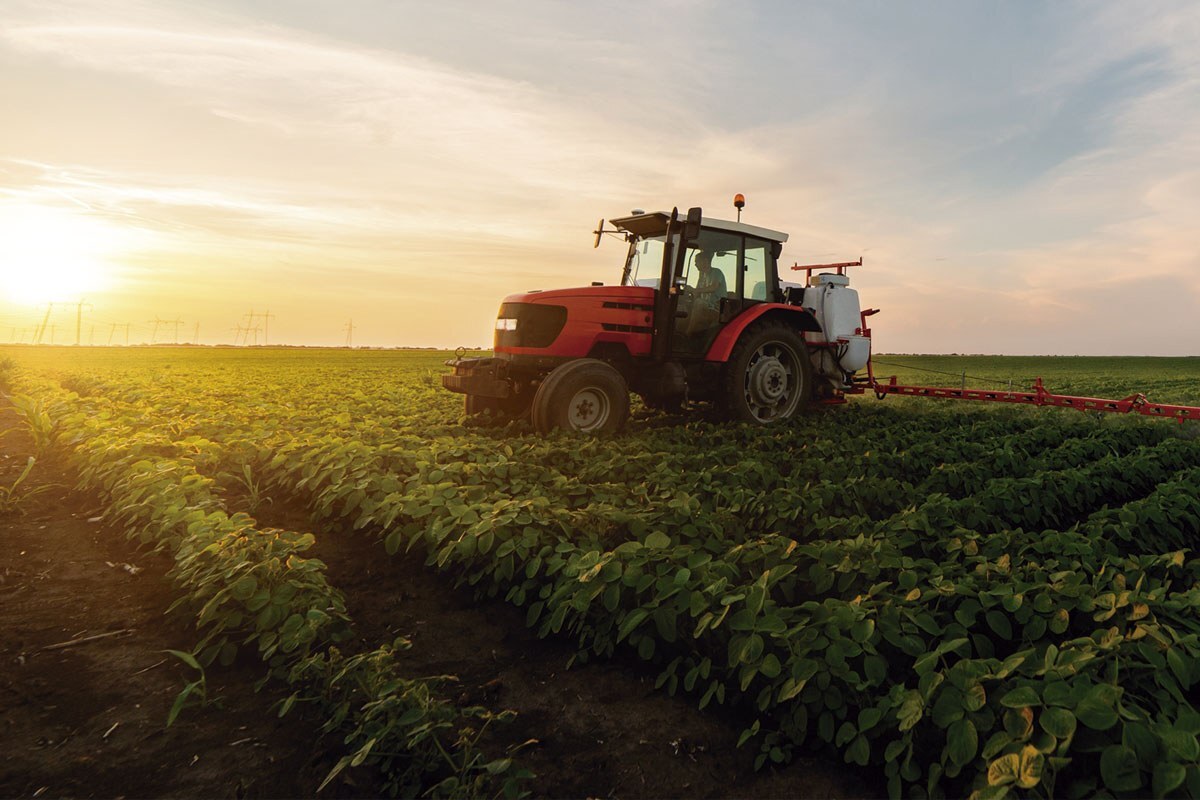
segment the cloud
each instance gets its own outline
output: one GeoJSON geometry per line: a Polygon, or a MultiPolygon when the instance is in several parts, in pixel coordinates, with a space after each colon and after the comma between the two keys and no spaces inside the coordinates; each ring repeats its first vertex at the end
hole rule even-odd
{"type": "Polygon", "coordinates": [[[1152,308],[1154,284],[1171,283],[1184,297],[1200,288],[1194,220],[1200,201],[1199,13],[1189,5],[1142,7],[1073,5],[941,8],[932,20],[918,8],[734,8],[714,2],[675,10],[623,5],[613,14],[553,3],[505,7],[364,5],[363,23],[319,6],[259,8],[277,21],[175,3],[13,3],[0,23],[0,53],[60,81],[88,75],[133,109],[124,128],[114,114],[80,122],[64,104],[21,124],[103,127],[77,145],[101,153],[104,140],[133,141],[122,157],[36,156],[36,142],[0,152],[0,191],[12,202],[70,205],[156,234],[155,248],[130,261],[190,258],[215,272],[267,275],[284,262],[313,288],[385,273],[414,292],[429,279],[489,306],[516,282],[546,286],[615,275],[615,253],[587,249],[593,219],[630,208],[699,204],[724,217],[734,190],[748,194],[747,220],[793,234],[784,257],[804,262],[866,256],[868,266],[855,279],[866,304],[893,312],[879,325],[902,350],[963,350],[940,330],[949,325],[1000,352],[1018,338],[1007,324],[1055,331],[1063,318],[1095,334],[1125,323],[1107,312],[1107,302],[1152,308]],[[982,317],[999,322],[978,333],[969,324],[982,317]]]}
{"type": "Polygon", "coordinates": [[[513,186],[556,192],[584,191],[605,196],[622,194],[630,176],[666,174],[675,160],[665,146],[652,146],[653,133],[612,124],[604,113],[589,109],[586,100],[571,105],[528,84],[460,70],[419,57],[346,44],[279,27],[205,24],[181,12],[179,18],[153,27],[130,24],[10,24],[0,34],[11,47],[54,57],[83,68],[132,75],[179,90],[210,113],[276,135],[323,143],[331,149],[357,148],[389,174],[403,174],[403,187],[409,192],[454,191],[447,183],[474,175],[474,185],[459,195],[464,199],[481,189],[491,200],[513,186]],[[614,161],[621,169],[594,168],[614,161]]]}

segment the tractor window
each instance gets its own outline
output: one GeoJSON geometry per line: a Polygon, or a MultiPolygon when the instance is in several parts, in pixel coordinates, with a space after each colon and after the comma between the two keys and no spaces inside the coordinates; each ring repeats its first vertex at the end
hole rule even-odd
{"type": "Polygon", "coordinates": [[[703,230],[699,238],[689,245],[684,265],[683,280],[688,287],[702,290],[708,297],[708,301],[715,306],[721,297],[734,297],[737,292],[738,266],[741,236],[712,230],[703,230]],[[711,258],[712,273],[706,276],[700,264],[705,263],[711,258]]]}
{"type": "MultiPolygon", "coordinates": [[[[657,288],[660,279],[663,255],[665,236],[638,238],[631,245],[628,257],[626,273],[627,277],[625,285],[648,286],[657,288]]],[[[679,237],[674,235],[673,239],[677,242],[679,237]]]]}
{"type": "Polygon", "coordinates": [[[736,306],[740,286],[739,279],[742,245],[742,236],[712,229],[702,229],[700,236],[688,245],[681,274],[677,277],[682,285],[676,307],[676,322],[672,339],[672,352],[683,355],[700,355],[706,352],[721,329],[722,315],[730,306],[731,301],[736,306]]]}
{"type": "Polygon", "coordinates": [[[745,268],[744,299],[751,301],[766,301],[775,299],[769,295],[772,289],[775,265],[769,249],[769,243],[763,240],[748,237],[745,242],[745,253],[744,262],[745,268]]]}

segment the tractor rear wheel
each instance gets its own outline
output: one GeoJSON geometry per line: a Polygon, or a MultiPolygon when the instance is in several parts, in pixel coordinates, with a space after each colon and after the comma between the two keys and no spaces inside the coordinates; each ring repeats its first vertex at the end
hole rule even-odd
{"type": "Polygon", "coordinates": [[[803,408],[813,391],[812,367],[804,340],[794,328],[779,322],[765,322],[744,332],[726,364],[724,393],[726,409],[735,420],[763,424],[781,422],[792,418],[803,408]]]}
{"type": "Polygon", "coordinates": [[[629,413],[629,395],[626,381],[618,371],[606,362],[586,358],[571,361],[561,365],[551,372],[538,388],[533,400],[532,417],[534,427],[542,434],[556,429],[574,430],[592,433],[609,433],[617,431],[624,425],[629,413]]]}

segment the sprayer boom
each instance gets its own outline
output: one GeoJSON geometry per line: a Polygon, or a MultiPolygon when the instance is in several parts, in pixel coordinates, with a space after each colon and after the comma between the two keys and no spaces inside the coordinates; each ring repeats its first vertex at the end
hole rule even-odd
{"type": "Polygon", "coordinates": [[[1181,423],[1187,420],[1200,420],[1200,407],[1163,404],[1150,402],[1144,394],[1137,394],[1118,400],[1054,394],[1046,390],[1040,377],[1036,379],[1033,390],[1028,392],[1001,391],[943,387],[912,386],[899,384],[893,375],[888,383],[873,380],[873,387],[877,396],[882,399],[889,395],[999,402],[1026,405],[1071,408],[1083,411],[1119,413],[1136,413],[1153,417],[1177,419],[1181,423]]]}

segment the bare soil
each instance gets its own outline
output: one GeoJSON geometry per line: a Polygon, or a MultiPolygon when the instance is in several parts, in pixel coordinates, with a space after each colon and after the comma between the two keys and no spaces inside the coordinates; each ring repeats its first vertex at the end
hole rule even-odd
{"type": "MultiPolygon", "coordinates": [[[[176,596],[166,574],[171,562],[164,556],[134,549],[119,531],[92,520],[101,513],[95,499],[72,490],[73,479],[49,459],[38,460],[25,486],[50,488],[22,502],[19,512],[0,516],[0,797],[66,796],[83,797],[294,797],[310,795],[336,757],[316,733],[318,721],[299,717],[280,720],[270,707],[279,698],[269,690],[257,694],[252,690],[264,669],[254,661],[208,672],[210,705],[187,708],[170,728],[165,725],[170,706],[190,676],[190,670],[165,650],[190,651],[195,638],[189,619],[164,613],[176,596]]],[[[0,438],[0,486],[11,486],[33,452],[31,442],[19,429],[0,438]]],[[[0,431],[18,426],[18,419],[8,409],[0,413],[0,431]]]]}
{"type": "MultiPolygon", "coordinates": [[[[208,671],[210,705],[188,708],[169,729],[165,724],[168,710],[190,674],[166,649],[190,650],[196,636],[189,618],[164,613],[176,595],[168,579],[169,558],[132,547],[120,532],[93,520],[101,511],[97,499],[72,490],[73,479],[49,458],[37,462],[29,485],[51,488],[24,501],[19,512],[0,517],[0,797],[310,797],[339,756],[337,736],[320,736],[318,720],[293,711],[280,721],[272,707],[284,694],[277,686],[253,691],[265,668],[252,658],[208,671]]],[[[700,711],[691,697],[671,697],[654,689],[654,673],[637,660],[618,659],[565,669],[573,651],[569,641],[538,639],[524,624],[524,612],[498,601],[477,602],[469,589],[457,589],[414,557],[387,557],[379,543],[346,531],[317,529],[313,554],[328,563],[330,582],[344,592],[363,647],[372,648],[401,634],[414,643],[401,657],[414,676],[454,674],[445,692],[460,703],[517,710],[517,719],[496,730],[486,743],[489,755],[511,744],[536,739],[518,758],[537,775],[530,785],[534,797],[865,797],[883,794],[877,779],[831,758],[800,758],[782,770],[753,771],[754,751],[734,746],[744,722],[725,707],[700,711]]],[[[32,443],[19,429],[0,438],[0,486],[10,486],[32,452],[32,443]]],[[[266,504],[257,513],[262,525],[313,530],[305,510],[282,502],[266,504]]],[[[368,797],[380,794],[375,776],[357,769],[321,796],[368,797]]],[[[19,425],[11,410],[2,410],[0,431],[19,425]]]]}

